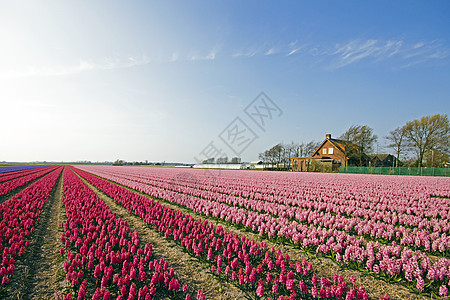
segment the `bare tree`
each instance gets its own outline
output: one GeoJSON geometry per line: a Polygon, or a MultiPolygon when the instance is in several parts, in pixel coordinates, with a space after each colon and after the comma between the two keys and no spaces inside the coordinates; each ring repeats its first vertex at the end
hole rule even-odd
{"type": "Polygon", "coordinates": [[[396,167],[398,167],[398,165],[400,158],[401,154],[405,152],[406,151],[405,138],[406,131],[404,125],[403,127],[399,127],[394,130],[390,131],[388,135],[384,138],[390,143],[386,147],[393,149],[396,155],[396,167]]]}
{"type": "Polygon", "coordinates": [[[303,142],[299,145],[299,154],[297,154],[301,157],[307,157],[311,156],[321,143],[313,140],[307,143],[303,142]]]}
{"type": "Polygon", "coordinates": [[[259,154],[259,158],[262,160],[265,165],[268,165],[272,167],[277,166],[282,162],[283,152],[283,147],[281,143],[280,143],[267,150],[262,153],[259,154]]]}
{"type": "Polygon", "coordinates": [[[268,163],[268,151],[266,151],[258,154],[260,155],[258,156],[259,160],[263,161],[262,162],[264,167],[266,167],[268,163]]]}
{"type": "MultiPolygon", "coordinates": [[[[377,139],[377,136],[373,134],[373,129],[366,125],[352,125],[345,133],[341,135],[340,139],[350,142],[357,146],[356,153],[359,161],[359,165],[362,166],[364,158],[366,153],[371,153],[373,150],[373,146],[377,139]]],[[[347,148],[351,145],[346,145],[346,152],[348,151],[347,148]]],[[[348,153],[347,152],[346,157],[348,153]]]]}
{"type": "Polygon", "coordinates": [[[407,122],[405,126],[405,133],[408,144],[412,149],[414,149],[418,156],[417,161],[418,166],[421,168],[425,153],[430,150],[437,150],[446,153],[448,153],[450,141],[450,128],[447,114],[441,115],[437,114],[432,116],[431,115],[422,117],[423,118],[407,122]]]}

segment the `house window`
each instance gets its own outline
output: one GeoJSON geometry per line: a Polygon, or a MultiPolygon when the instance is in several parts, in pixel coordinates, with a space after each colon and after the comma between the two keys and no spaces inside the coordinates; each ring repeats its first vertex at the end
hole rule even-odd
{"type": "Polygon", "coordinates": [[[323,154],[327,154],[327,149],[325,148],[323,148],[323,154]]]}
{"type": "Polygon", "coordinates": [[[328,148],[328,154],[333,154],[333,148],[328,148]]]}

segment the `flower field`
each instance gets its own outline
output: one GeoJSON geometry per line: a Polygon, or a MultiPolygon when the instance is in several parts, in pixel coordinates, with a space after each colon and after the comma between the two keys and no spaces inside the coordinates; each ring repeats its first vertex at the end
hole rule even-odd
{"type": "Polygon", "coordinates": [[[358,284],[354,276],[343,275],[347,270],[386,285],[407,289],[410,299],[447,298],[450,276],[450,180],[446,178],[340,174],[267,172],[232,170],[216,172],[194,169],[100,166],[89,165],[73,167],[51,166],[0,173],[0,250],[2,254],[0,269],[0,298],[15,299],[17,293],[34,296],[24,298],[60,299],[229,299],[220,292],[233,286],[249,299],[381,299],[400,298],[368,285],[358,284]],[[154,246],[145,235],[143,228],[155,233],[162,242],[201,266],[201,276],[183,271],[177,264],[173,253],[154,246]],[[45,295],[35,287],[36,275],[43,271],[45,260],[50,260],[50,253],[38,256],[41,238],[47,236],[53,243],[50,251],[56,255],[45,295]],[[340,270],[319,276],[317,261],[310,258],[323,258],[331,261],[340,270]],[[55,218],[55,206],[61,210],[58,229],[49,228],[46,223],[55,218]],[[133,216],[141,225],[132,227],[128,224],[133,216]],[[187,283],[192,276],[197,278],[193,287],[187,283]],[[217,290],[206,287],[212,284],[217,290]]]}
{"type": "Polygon", "coordinates": [[[32,169],[45,167],[48,165],[26,165],[24,166],[8,166],[0,167],[0,174],[4,173],[8,173],[10,174],[13,172],[20,172],[20,171],[32,169]]]}
{"type": "Polygon", "coordinates": [[[450,181],[446,178],[400,177],[352,175],[279,173],[271,172],[222,171],[219,176],[213,176],[201,170],[185,170],[190,176],[176,176],[181,170],[171,169],[83,166],[84,170],[155,197],[177,204],[209,217],[217,218],[258,233],[262,236],[282,243],[286,243],[331,258],[344,267],[351,268],[391,282],[398,282],[409,287],[414,292],[446,296],[450,274],[449,248],[450,244],[449,229],[450,181]]]}

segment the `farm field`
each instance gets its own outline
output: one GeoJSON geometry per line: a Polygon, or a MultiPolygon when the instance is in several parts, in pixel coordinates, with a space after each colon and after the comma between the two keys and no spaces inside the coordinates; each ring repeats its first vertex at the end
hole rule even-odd
{"type": "Polygon", "coordinates": [[[450,277],[450,182],[449,178],[339,174],[272,172],[104,166],[52,166],[0,173],[0,233],[2,254],[0,298],[10,299],[222,299],[414,299],[447,298],[450,277]]]}

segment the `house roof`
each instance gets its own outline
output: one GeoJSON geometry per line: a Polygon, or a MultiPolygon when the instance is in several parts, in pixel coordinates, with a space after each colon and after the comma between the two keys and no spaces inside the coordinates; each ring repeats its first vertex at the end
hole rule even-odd
{"type": "Polygon", "coordinates": [[[325,143],[326,141],[330,141],[337,149],[344,153],[345,151],[346,145],[349,145],[357,149],[357,146],[352,143],[348,141],[338,139],[330,138],[326,138],[316,149],[312,155],[313,157],[325,143]]]}
{"type": "Polygon", "coordinates": [[[381,161],[382,161],[386,160],[389,156],[393,156],[390,154],[369,154],[371,155],[367,155],[371,158],[377,158],[381,161]]]}
{"type": "Polygon", "coordinates": [[[325,143],[326,141],[330,141],[336,148],[337,149],[344,153],[345,153],[345,149],[346,147],[350,147],[356,150],[358,147],[353,143],[349,141],[339,139],[335,139],[330,137],[327,135],[326,139],[319,145],[310,157],[291,157],[291,159],[295,158],[296,159],[310,159],[327,158],[322,156],[318,157],[314,157],[314,156],[322,147],[325,143]]]}

